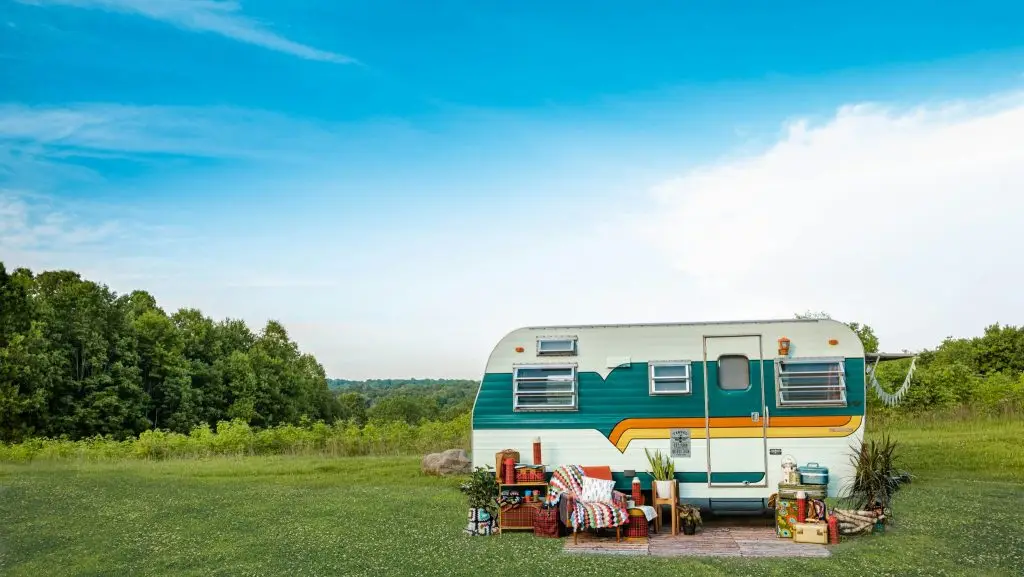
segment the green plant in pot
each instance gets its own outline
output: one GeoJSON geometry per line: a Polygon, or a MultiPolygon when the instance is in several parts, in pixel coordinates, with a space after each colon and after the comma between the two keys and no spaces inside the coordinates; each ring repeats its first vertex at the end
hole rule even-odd
{"type": "Polygon", "coordinates": [[[698,526],[702,526],[702,519],[699,507],[689,504],[679,504],[678,510],[679,520],[684,534],[689,535],[694,535],[698,526]]]}
{"type": "Polygon", "coordinates": [[[473,510],[486,512],[490,518],[495,518],[497,511],[497,501],[499,494],[498,487],[492,467],[482,467],[477,467],[468,480],[460,485],[460,491],[466,495],[469,507],[473,510]]]}
{"type": "Polygon", "coordinates": [[[645,453],[647,456],[651,469],[649,472],[654,480],[654,489],[658,498],[667,498],[671,496],[672,483],[675,483],[675,473],[673,460],[667,455],[663,455],[660,450],[656,450],[653,455],[649,450],[645,448],[645,453]]]}

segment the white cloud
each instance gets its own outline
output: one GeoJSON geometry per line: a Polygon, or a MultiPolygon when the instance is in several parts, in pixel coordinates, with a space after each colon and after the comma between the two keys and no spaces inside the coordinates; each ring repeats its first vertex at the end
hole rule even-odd
{"type": "Polygon", "coordinates": [[[113,221],[94,222],[52,207],[46,198],[20,191],[0,189],[0,248],[6,254],[16,251],[73,251],[117,236],[120,226],[113,221]]]}
{"type": "Polygon", "coordinates": [[[61,5],[135,14],[170,24],[186,30],[213,33],[242,42],[311,60],[339,63],[358,63],[355,59],[347,56],[317,49],[285,38],[267,29],[263,23],[242,15],[240,2],[221,0],[18,0],[26,4],[47,5],[61,5]]]}
{"type": "Polygon", "coordinates": [[[903,110],[868,105],[846,106],[822,126],[809,126],[804,120],[792,122],[777,143],[759,154],[712,163],[662,183],[654,192],[656,207],[634,231],[694,283],[693,306],[732,317],[773,315],[823,309],[840,318],[867,322],[878,327],[884,345],[893,348],[935,346],[944,336],[977,334],[988,322],[1018,322],[1024,315],[1024,302],[1018,297],[1024,278],[1020,255],[1024,242],[1019,231],[1024,198],[1024,98],[1019,95],[903,110]]]}

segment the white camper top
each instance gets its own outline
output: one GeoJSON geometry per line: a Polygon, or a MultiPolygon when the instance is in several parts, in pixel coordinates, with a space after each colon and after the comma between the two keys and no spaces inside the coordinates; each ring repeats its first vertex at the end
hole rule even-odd
{"type": "Polygon", "coordinates": [[[759,336],[761,343],[761,358],[768,361],[779,357],[779,339],[789,339],[790,347],[789,357],[861,358],[865,356],[862,343],[856,333],[845,324],[831,319],[782,319],[771,320],[583,325],[564,325],[524,327],[512,331],[502,338],[491,353],[486,369],[486,373],[508,373],[517,365],[573,363],[579,372],[597,372],[605,377],[613,368],[634,362],[669,361],[702,361],[704,357],[704,337],[759,336]]]}

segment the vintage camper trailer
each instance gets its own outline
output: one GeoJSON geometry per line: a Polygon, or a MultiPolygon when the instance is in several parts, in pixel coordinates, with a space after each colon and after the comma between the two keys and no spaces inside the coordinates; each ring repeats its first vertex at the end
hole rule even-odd
{"type": "Polygon", "coordinates": [[[541,439],[542,460],[547,470],[566,464],[611,466],[618,490],[628,491],[634,475],[640,478],[644,489],[650,488],[649,464],[644,449],[659,449],[673,458],[680,500],[720,511],[763,510],[781,478],[783,456],[793,456],[801,466],[813,461],[829,469],[828,494],[834,497],[850,476],[849,449],[861,441],[865,426],[865,353],[857,334],[840,322],[816,319],[733,322],[533,327],[517,329],[502,338],[490,355],[472,413],[472,458],[474,466],[494,466],[495,453],[507,448],[520,449],[523,462],[530,463],[529,448],[535,436],[541,439]]]}

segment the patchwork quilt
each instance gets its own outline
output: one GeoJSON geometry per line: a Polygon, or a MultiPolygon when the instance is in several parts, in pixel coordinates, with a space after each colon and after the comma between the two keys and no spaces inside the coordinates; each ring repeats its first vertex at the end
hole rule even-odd
{"type": "Polygon", "coordinates": [[[576,465],[565,465],[555,469],[549,482],[549,488],[546,500],[546,505],[554,505],[563,502],[567,508],[563,510],[569,515],[567,520],[563,515],[563,522],[577,530],[581,528],[591,528],[595,529],[621,526],[628,522],[628,512],[625,506],[625,497],[621,493],[613,492],[612,499],[607,501],[584,501],[579,498],[584,492],[584,481],[585,475],[582,468],[576,465]]]}

